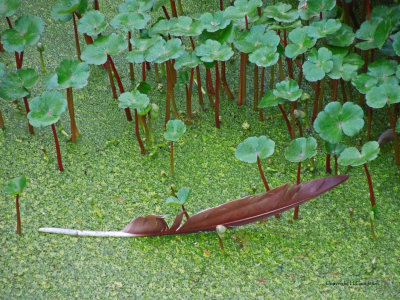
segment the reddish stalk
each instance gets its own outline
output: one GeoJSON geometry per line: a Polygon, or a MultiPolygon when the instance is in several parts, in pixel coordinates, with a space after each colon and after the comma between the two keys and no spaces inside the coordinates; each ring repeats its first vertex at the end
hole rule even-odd
{"type": "MultiPolygon", "coordinates": [[[[132,82],[134,79],[134,72],[133,63],[129,63],[129,67],[130,79],[132,82]]],[[[130,53],[132,50],[131,37],[131,33],[129,30],[128,35],[128,49],[130,53]]]]}
{"type": "Polygon", "coordinates": [[[249,27],[248,18],[246,14],[245,17],[246,30],[249,30],[249,27]]]}
{"type": "Polygon", "coordinates": [[[19,198],[19,194],[17,194],[16,197],[16,214],[17,224],[17,228],[16,232],[17,234],[21,234],[21,219],[20,215],[19,198]]]}
{"type": "MultiPolygon", "coordinates": [[[[108,55],[107,57],[112,69],[118,84],[119,90],[121,94],[124,93],[124,88],[118,72],[112,59],[111,56],[108,55]]],[[[126,108],[125,111],[126,117],[128,121],[132,121],[132,116],[129,108],[126,108]]]]}
{"type": "Polygon", "coordinates": [[[0,112],[0,128],[4,129],[5,127],[3,116],[1,110],[0,112]]]}
{"type": "Polygon", "coordinates": [[[220,0],[220,9],[222,12],[223,8],[223,0],[220,0]]]}
{"type": "Polygon", "coordinates": [[[219,93],[220,87],[220,76],[219,72],[218,61],[215,61],[215,90],[216,94],[215,101],[215,116],[216,128],[220,129],[219,112],[219,105],[220,91],[219,93]]]}
{"type": "Polygon", "coordinates": [[[226,63],[225,61],[221,61],[221,81],[225,92],[229,100],[230,99],[234,99],[233,93],[231,91],[228,85],[226,77],[226,63]]]}
{"type": "Polygon", "coordinates": [[[13,27],[11,22],[9,18],[10,17],[6,17],[7,22],[10,29],[14,28],[13,27]]]}
{"type": "Polygon", "coordinates": [[[332,99],[333,101],[337,101],[337,94],[338,84],[338,80],[336,79],[331,79],[331,81],[333,88],[332,99]]]}
{"type": "MultiPolygon", "coordinates": [[[[298,163],[297,176],[297,180],[296,182],[298,186],[300,183],[301,166],[301,162],[298,163]]],[[[294,212],[293,219],[297,220],[298,219],[299,207],[300,206],[296,206],[294,212]]]]}
{"type": "Polygon", "coordinates": [[[398,137],[396,131],[396,122],[393,116],[390,106],[388,104],[388,112],[390,124],[392,128],[393,132],[394,139],[393,141],[395,153],[395,157],[396,165],[399,166],[400,166],[400,155],[398,137]]]}
{"type": "Polygon", "coordinates": [[[343,103],[346,103],[347,101],[347,94],[345,88],[344,80],[341,77],[340,82],[341,88],[343,100],[343,103]]]}
{"type": "Polygon", "coordinates": [[[187,220],[189,219],[189,214],[187,212],[186,207],[185,209],[184,204],[181,205],[181,206],[183,213],[184,213],[187,220]]]}
{"type": "Polygon", "coordinates": [[[174,173],[174,159],[173,152],[174,154],[173,147],[173,141],[171,141],[170,144],[170,175],[172,176],[174,173]]]}
{"type": "Polygon", "coordinates": [[[201,84],[200,69],[198,65],[196,68],[197,86],[199,100],[199,104],[202,108],[204,111],[204,103],[201,84]]]}
{"type": "Polygon", "coordinates": [[[77,55],[79,60],[82,61],[81,58],[81,52],[80,48],[78,32],[77,27],[75,13],[73,13],[73,18],[74,32],[76,48],[77,55]]]}
{"type": "Polygon", "coordinates": [[[112,74],[110,63],[108,59],[107,60],[105,66],[107,70],[111,87],[112,91],[113,98],[116,99],[117,99],[116,86],[115,88],[114,80],[112,74]]]}
{"type": "Polygon", "coordinates": [[[170,18],[170,17],[167,10],[165,6],[162,6],[162,9],[164,13],[167,20],[171,19],[170,18]]]}
{"type": "Polygon", "coordinates": [[[243,104],[243,90],[242,86],[243,82],[242,78],[243,78],[245,71],[245,53],[240,52],[240,71],[239,80],[238,97],[238,106],[244,105],[243,104]]]}
{"type": "MultiPolygon", "coordinates": [[[[30,111],[29,104],[27,98],[28,97],[23,97],[25,107],[27,115],[30,111]]],[[[29,123],[29,119],[27,122],[28,122],[28,126],[30,134],[34,135],[32,134],[34,134],[34,130],[33,126],[29,123]]]]}
{"type": "Polygon", "coordinates": [[[372,108],[368,106],[367,107],[367,140],[371,140],[372,121],[372,108]]]}
{"type": "Polygon", "coordinates": [[[61,156],[60,148],[58,139],[56,129],[54,124],[51,125],[51,126],[54,138],[56,149],[57,160],[58,162],[59,170],[62,171],[64,170],[62,163],[61,156]]]}
{"type": "Polygon", "coordinates": [[[319,81],[318,80],[315,94],[315,98],[313,104],[313,111],[312,118],[312,122],[313,124],[317,116],[318,108],[318,103],[319,99],[320,89],[321,82],[319,81]]]}
{"type": "Polygon", "coordinates": [[[174,17],[178,17],[176,6],[175,2],[174,0],[170,0],[172,15],[174,17]]]}
{"type": "Polygon", "coordinates": [[[258,110],[258,89],[259,76],[258,67],[255,63],[254,68],[254,91],[253,110],[256,111],[258,110]]]}
{"type": "Polygon", "coordinates": [[[142,62],[142,81],[146,81],[146,63],[144,62],[142,62]]]}
{"type": "Polygon", "coordinates": [[[296,105],[296,101],[292,101],[291,104],[291,132],[290,130],[291,139],[295,139],[295,130],[296,126],[295,121],[295,116],[294,112],[296,105]]]}
{"type": "Polygon", "coordinates": [[[302,137],[303,137],[303,130],[302,126],[301,121],[297,121],[297,125],[299,130],[299,136],[302,137]]]}
{"type": "Polygon", "coordinates": [[[142,156],[143,155],[146,153],[142,140],[140,136],[139,127],[139,123],[137,109],[134,110],[135,122],[135,132],[137,140],[138,141],[142,156]]]}
{"type": "MultiPolygon", "coordinates": [[[[261,83],[259,99],[262,99],[263,95],[264,97],[264,93],[265,75],[265,67],[263,67],[261,73],[261,83]]],[[[257,104],[257,108],[259,112],[259,121],[261,121],[262,122],[264,118],[263,117],[263,113],[262,109],[259,109],[257,104]]],[[[272,74],[271,75],[272,77],[272,74]]]]}
{"type": "Polygon", "coordinates": [[[215,95],[215,92],[213,87],[212,80],[211,72],[209,68],[206,68],[206,85],[208,97],[210,103],[210,107],[214,107],[214,104],[213,95],[215,95]]]}
{"type": "Polygon", "coordinates": [[[278,104],[278,106],[286,123],[289,133],[290,135],[291,133],[291,127],[290,122],[284,109],[282,105],[280,104],[278,104]]]}
{"type": "Polygon", "coordinates": [[[95,10],[99,10],[99,1],[98,0],[94,0],[94,6],[95,10]]]}
{"type": "Polygon", "coordinates": [[[146,68],[147,70],[151,70],[151,66],[149,62],[146,62],[146,68]]]}
{"type": "Polygon", "coordinates": [[[192,106],[191,102],[192,94],[193,81],[194,75],[194,69],[192,68],[190,72],[189,87],[188,87],[186,83],[186,105],[188,117],[188,122],[192,123],[192,110],[191,108],[192,106]]]}
{"type": "Polygon", "coordinates": [[[5,51],[5,50],[2,43],[1,42],[1,34],[0,36],[0,52],[4,53],[5,51]]]}
{"type": "MultiPolygon", "coordinates": [[[[299,87],[301,88],[302,83],[303,79],[303,71],[302,67],[299,68],[298,83],[299,87]]],[[[302,55],[302,64],[303,66],[305,60],[305,56],[303,53],[302,55]]]]}
{"type": "Polygon", "coordinates": [[[374,190],[373,189],[371,177],[366,164],[363,164],[364,168],[367,178],[369,189],[370,196],[370,200],[372,208],[376,205],[375,200],[374,190]]]}
{"type": "Polygon", "coordinates": [[[334,155],[335,167],[335,175],[338,175],[338,158],[336,154],[334,155]]]}
{"type": "Polygon", "coordinates": [[[332,172],[331,167],[331,154],[328,153],[326,156],[326,171],[327,173],[331,173],[332,172]]]}
{"type": "Polygon", "coordinates": [[[225,253],[223,242],[220,236],[218,235],[219,244],[222,252],[224,255],[225,253]]]}
{"type": "Polygon", "coordinates": [[[71,141],[74,143],[76,143],[76,138],[80,136],[80,133],[77,127],[76,123],[74,110],[73,95],[73,91],[71,87],[69,88],[67,88],[67,100],[69,113],[70,117],[71,137],[71,141]]]}
{"type": "Polygon", "coordinates": [[[266,178],[262,169],[260,159],[258,155],[257,154],[257,159],[258,169],[259,171],[263,182],[266,190],[267,192],[270,191],[270,188],[267,182],[266,178]]]}

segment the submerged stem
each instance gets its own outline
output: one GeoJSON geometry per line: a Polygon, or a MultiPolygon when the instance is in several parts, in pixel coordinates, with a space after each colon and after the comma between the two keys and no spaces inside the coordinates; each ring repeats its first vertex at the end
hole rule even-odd
{"type": "Polygon", "coordinates": [[[146,152],[140,135],[139,128],[139,120],[138,116],[137,109],[134,109],[135,121],[135,131],[136,137],[140,147],[141,153],[143,156],[146,152]]]}
{"type": "Polygon", "coordinates": [[[260,159],[258,155],[257,156],[257,162],[259,171],[263,182],[266,190],[267,192],[271,189],[270,188],[268,184],[263,171],[261,165],[260,159]]]}
{"type": "Polygon", "coordinates": [[[20,215],[19,198],[19,194],[17,194],[16,197],[16,212],[17,228],[16,233],[19,234],[21,234],[21,220],[20,215]]]}
{"type": "Polygon", "coordinates": [[[77,55],[79,60],[82,61],[81,58],[81,52],[80,48],[78,32],[77,27],[75,13],[72,14],[73,18],[74,31],[75,41],[77,55]]]}
{"type": "Polygon", "coordinates": [[[76,143],[76,138],[80,136],[80,133],[78,129],[76,124],[74,108],[73,97],[73,92],[72,87],[68,88],[67,89],[67,99],[68,107],[70,118],[71,138],[72,143],[76,143]]]}
{"type": "MultiPolygon", "coordinates": [[[[23,97],[25,107],[27,115],[30,111],[29,104],[27,98],[28,97],[23,97]]],[[[28,118],[28,126],[30,134],[34,135],[34,129],[32,125],[30,123],[28,118]]]]}
{"type": "Polygon", "coordinates": [[[366,174],[367,179],[369,188],[370,198],[371,206],[374,207],[376,203],[375,202],[375,197],[373,188],[372,183],[371,177],[366,164],[363,164],[364,169],[366,174]]]}
{"type": "Polygon", "coordinates": [[[51,126],[54,138],[56,149],[57,160],[58,162],[59,170],[62,171],[64,170],[62,163],[60,148],[58,139],[56,129],[54,124],[51,125],[51,126]]]}

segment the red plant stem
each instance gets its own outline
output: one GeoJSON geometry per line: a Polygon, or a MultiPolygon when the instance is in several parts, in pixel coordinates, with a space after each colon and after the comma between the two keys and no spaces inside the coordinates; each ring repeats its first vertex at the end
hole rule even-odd
{"type": "Polygon", "coordinates": [[[253,98],[254,96],[253,103],[253,110],[256,111],[258,110],[258,92],[259,74],[258,67],[255,63],[254,68],[254,93],[253,98]]]}
{"type": "Polygon", "coordinates": [[[278,106],[286,123],[289,133],[290,135],[291,133],[291,127],[290,122],[284,109],[282,105],[280,104],[278,104],[278,106]]]}
{"type": "MultiPolygon", "coordinates": [[[[132,82],[134,79],[134,72],[133,63],[129,63],[130,79],[132,82]]],[[[128,35],[128,49],[130,53],[132,50],[131,37],[131,33],[129,30],[128,35]]]]}
{"type": "Polygon", "coordinates": [[[113,98],[116,99],[117,99],[116,87],[115,86],[112,74],[110,63],[108,59],[107,59],[106,63],[106,67],[108,74],[111,87],[112,91],[113,98]]]}
{"type": "Polygon", "coordinates": [[[219,112],[219,105],[220,91],[219,93],[220,87],[220,76],[219,72],[218,61],[215,61],[215,91],[216,95],[215,100],[215,116],[216,128],[220,129],[219,112]]]}
{"type": "Polygon", "coordinates": [[[165,127],[170,118],[170,110],[171,94],[170,90],[171,88],[172,82],[169,65],[169,61],[166,61],[165,63],[166,69],[167,80],[167,84],[166,103],[166,107],[165,118],[164,127],[165,127]]]}
{"type": "Polygon", "coordinates": [[[268,184],[263,171],[261,165],[260,159],[258,155],[257,156],[257,162],[259,171],[263,182],[266,190],[267,192],[270,191],[270,188],[268,184]]]}
{"type": "Polygon", "coordinates": [[[61,156],[60,148],[58,139],[56,129],[54,124],[51,125],[51,126],[54,138],[56,149],[57,160],[58,162],[59,170],[62,171],[64,170],[62,163],[61,156]]]}
{"type": "Polygon", "coordinates": [[[246,14],[245,17],[246,30],[249,30],[249,27],[248,18],[246,14]]]}
{"type": "Polygon", "coordinates": [[[394,140],[393,139],[395,154],[396,165],[399,166],[400,166],[400,155],[398,137],[396,131],[396,121],[393,116],[390,106],[388,104],[388,112],[390,124],[392,128],[393,132],[394,140]]]}
{"type": "Polygon", "coordinates": [[[170,0],[172,15],[174,17],[178,17],[176,6],[175,2],[174,0],[170,0]]]}
{"type": "Polygon", "coordinates": [[[67,100],[69,113],[70,117],[71,137],[71,141],[74,143],[76,143],[76,138],[81,135],[77,127],[76,123],[74,110],[73,95],[73,91],[71,87],[69,88],[67,88],[67,100]]]}
{"type": "Polygon", "coordinates": [[[74,31],[75,39],[76,49],[77,55],[79,60],[82,61],[81,58],[81,52],[80,48],[78,32],[77,27],[75,13],[73,13],[73,19],[74,31]]]}
{"type": "Polygon", "coordinates": [[[170,17],[165,6],[162,6],[162,9],[164,13],[167,20],[171,19],[170,18],[170,17]]]}
{"type": "Polygon", "coordinates": [[[318,103],[319,99],[320,89],[321,82],[319,80],[317,83],[317,87],[315,93],[315,98],[313,104],[313,111],[312,118],[312,122],[313,124],[317,116],[318,108],[318,103]]]}
{"type": "Polygon", "coordinates": [[[331,173],[332,172],[331,167],[331,154],[328,153],[326,156],[326,171],[327,173],[331,173]]]}
{"type": "Polygon", "coordinates": [[[371,140],[372,121],[372,108],[368,106],[367,107],[367,118],[368,116],[367,121],[367,140],[371,140]]]}
{"type": "Polygon", "coordinates": [[[1,111],[0,112],[0,128],[4,129],[5,127],[4,121],[1,111]]]}
{"type": "MultiPolygon", "coordinates": [[[[260,91],[259,99],[263,99],[262,98],[264,94],[265,76],[265,67],[263,67],[261,72],[261,76],[260,91]]],[[[261,121],[262,122],[264,118],[263,117],[263,110],[258,108],[258,104],[257,103],[257,107],[259,114],[259,121],[261,121]]]]}
{"type": "Polygon", "coordinates": [[[222,12],[223,8],[223,0],[220,0],[220,9],[222,12]]]}
{"type": "Polygon", "coordinates": [[[194,69],[192,68],[190,72],[189,87],[186,84],[186,105],[188,117],[188,121],[191,122],[192,120],[192,111],[191,107],[192,107],[191,101],[192,95],[193,79],[194,75],[194,69]]]}
{"type": "Polygon", "coordinates": [[[206,68],[206,85],[208,97],[210,103],[210,107],[214,107],[213,95],[215,95],[215,92],[213,86],[211,72],[209,68],[206,68]]]}
{"type": "Polygon", "coordinates": [[[0,52],[4,53],[5,51],[5,50],[2,43],[1,42],[1,34],[0,36],[0,52]]]}
{"type": "Polygon", "coordinates": [[[146,63],[144,62],[142,62],[142,81],[146,81],[146,63]]]}
{"type": "Polygon", "coordinates": [[[218,237],[220,248],[223,254],[225,254],[225,252],[223,242],[220,236],[218,234],[218,237]]]}
{"type": "Polygon", "coordinates": [[[244,58],[245,54],[241,52],[240,55],[240,68],[239,81],[238,96],[238,100],[237,105],[239,106],[243,105],[243,99],[242,92],[243,94],[242,87],[242,78],[244,75],[243,76],[245,66],[244,65],[244,58]]]}
{"type": "MultiPolygon", "coordinates": [[[[29,104],[27,98],[28,97],[23,97],[25,107],[27,115],[30,111],[29,104]]],[[[34,130],[32,126],[29,122],[29,119],[28,121],[28,126],[30,134],[34,135],[32,134],[34,134],[34,130]]]]}
{"type": "Polygon", "coordinates": [[[335,167],[335,175],[338,175],[338,158],[336,154],[334,155],[335,167]]]}
{"type": "Polygon", "coordinates": [[[333,101],[337,101],[337,94],[338,84],[338,80],[336,79],[331,79],[331,80],[333,87],[332,99],[333,101]]]}
{"type": "Polygon", "coordinates": [[[296,101],[292,101],[291,104],[291,132],[290,130],[291,139],[295,139],[295,130],[296,126],[295,121],[295,116],[294,112],[296,105],[296,101]]]}
{"type": "Polygon", "coordinates": [[[344,103],[348,102],[347,101],[347,96],[345,88],[344,80],[341,77],[340,82],[342,92],[343,102],[344,103]]]}
{"type": "Polygon", "coordinates": [[[94,0],[94,6],[95,10],[99,10],[99,1],[98,0],[94,0]]]}
{"type": "Polygon", "coordinates": [[[366,164],[363,164],[364,168],[367,178],[369,189],[370,194],[370,198],[371,206],[374,207],[376,203],[375,202],[375,197],[373,188],[372,183],[371,177],[366,164]]]}
{"type": "MultiPolygon", "coordinates": [[[[298,83],[298,84],[301,89],[303,78],[303,71],[302,67],[299,68],[298,83]]],[[[305,60],[305,56],[303,53],[302,55],[302,63],[303,65],[305,60]]]]}
{"type": "Polygon", "coordinates": [[[302,137],[303,137],[303,130],[302,126],[301,121],[297,121],[297,123],[299,130],[299,136],[302,137]]]}
{"type": "Polygon", "coordinates": [[[21,234],[21,219],[20,215],[19,198],[19,194],[17,194],[16,197],[16,212],[17,228],[16,233],[19,234],[21,234]]]}
{"type": "Polygon", "coordinates": [[[204,111],[204,103],[201,84],[200,69],[198,65],[196,68],[197,86],[199,100],[199,104],[202,108],[204,111]]]}
{"type": "Polygon", "coordinates": [[[171,177],[174,173],[174,156],[173,145],[173,141],[171,141],[170,144],[170,171],[171,177]]]}
{"type": "Polygon", "coordinates": [[[370,0],[365,1],[367,2],[367,6],[366,11],[367,11],[366,18],[368,20],[370,20],[370,0]]]}
{"type": "Polygon", "coordinates": [[[188,214],[186,209],[185,208],[183,203],[181,206],[182,210],[185,215],[186,218],[189,219],[189,214],[188,214]]]}
{"type": "MultiPolygon", "coordinates": [[[[297,185],[300,184],[300,180],[301,166],[301,162],[298,163],[297,178],[297,185]]],[[[299,210],[299,206],[296,206],[294,212],[293,219],[296,220],[298,219],[299,210]]]]}
{"type": "Polygon", "coordinates": [[[151,66],[149,62],[146,62],[146,68],[147,70],[151,70],[151,66]]]}
{"type": "Polygon", "coordinates": [[[23,61],[24,53],[24,51],[22,51],[21,54],[18,55],[17,51],[16,53],[15,51],[16,65],[17,70],[21,69],[23,61]]]}
{"type": "MultiPolygon", "coordinates": [[[[112,59],[111,56],[108,55],[108,60],[110,64],[118,84],[119,90],[121,94],[124,93],[124,88],[118,72],[112,59]]],[[[132,121],[132,116],[129,108],[125,108],[125,111],[126,117],[128,121],[132,121]]]]}
{"type": "Polygon", "coordinates": [[[13,27],[11,22],[9,18],[10,17],[6,17],[7,22],[10,29],[14,28],[13,27]]]}
{"type": "Polygon", "coordinates": [[[147,152],[146,151],[143,144],[140,134],[139,129],[139,123],[137,109],[134,109],[135,123],[135,132],[137,140],[138,141],[142,156],[143,155],[147,152]]]}
{"type": "Polygon", "coordinates": [[[231,91],[228,85],[226,77],[226,63],[225,61],[221,61],[221,81],[226,94],[229,100],[230,99],[234,99],[233,93],[231,91]]]}

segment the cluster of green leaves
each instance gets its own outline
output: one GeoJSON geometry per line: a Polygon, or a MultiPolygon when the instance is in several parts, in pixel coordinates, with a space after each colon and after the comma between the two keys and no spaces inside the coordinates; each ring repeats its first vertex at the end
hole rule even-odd
{"type": "Polygon", "coordinates": [[[288,101],[291,102],[298,101],[296,100],[300,99],[303,93],[302,89],[300,89],[296,81],[292,79],[288,79],[277,83],[275,89],[267,91],[261,100],[258,105],[259,108],[264,108],[277,106],[279,104],[283,104],[288,101]]]}

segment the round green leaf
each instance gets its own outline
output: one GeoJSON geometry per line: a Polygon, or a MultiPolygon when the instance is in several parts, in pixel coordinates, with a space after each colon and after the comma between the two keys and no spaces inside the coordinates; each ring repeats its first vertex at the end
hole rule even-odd
{"type": "Polygon", "coordinates": [[[225,28],[230,24],[231,20],[224,17],[224,13],[222,11],[218,11],[213,14],[212,14],[208,12],[205,13],[200,16],[199,21],[201,22],[202,28],[208,32],[215,32],[217,31],[225,28]]]}
{"type": "Polygon", "coordinates": [[[226,61],[230,59],[233,55],[233,52],[231,48],[226,44],[221,44],[217,41],[211,40],[207,40],[206,42],[198,46],[195,50],[195,54],[200,57],[200,58],[203,62],[226,61]]]}
{"type": "Polygon", "coordinates": [[[54,20],[58,21],[65,22],[71,19],[72,17],[72,13],[76,11],[79,8],[80,4],[80,0],[58,0],[53,6],[51,11],[51,15],[54,20]]]}
{"type": "Polygon", "coordinates": [[[107,55],[115,55],[127,48],[127,43],[122,36],[114,33],[110,35],[106,36],[101,36],[96,39],[93,44],[88,45],[82,53],[81,58],[89,64],[102,65],[107,61],[107,55]]]}
{"type": "Polygon", "coordinates": [[[186,131],[186,125],[180,120],[169,120],[167,123],[166,127],[166,131],[164,133],[164,138],[167,140],[176,142],[186,131]]]}
{"type": "Polygon", "coordinates": [[[291,101],[295,101],[300,98],[302,94],[302,90],[299,87],[296,81],[292,79],[291,79],[279,82],[276,86],[276,88],[273,92],[276,97],[282,98],[291,101]]]}
{"type": "Polygon", "coordinates": [[[129,51],[126,56],[127,60],[132,63],[141,63],[145,61],[149,61],[149,58],[147,56],[148,50],[155,45],[162,45],[165,43],[162,38],[163,37],[157,36],[156,37],[150,38],[139,38],[131,39],[132,49],[132,51],[129,51]]]}
{"type": "Polygon", "coordinates": [[[20,6],[20,0],[0,0],[0,17],[3,18],[12,16],[20,6]]]}
{"type": "Polygon", "coordinates": [[[362,165],[366,163],[375,159],[380,152],[379,143],[375,141],[370,141],[363,145],[361,152],[361,154],[357,148],[353,147],[346,148],[340,155],[338,161],[339,164],[345,166],[351,165],[352,166],[357,166],[362,165]]]}
{"type": "Polygon", "coordinates": [[[286,101],[285,100],[274,95],[273,91],[272,90],[268,90],[264,95],[258,105],[258,108],[264,108],[278,106],[278,104],[282,104],[286,101]]]}
{"type": "Polygon", "coordinates": [[[400,86],[398,85],[384,84],[382,85],[373,87],[372,89],[368,91],[366,95],[367,105],[373,108],[381,108],[385,106],[386,104],[388,105],[400,102],[400,86]]]}
{"type": "Polygon", "coordinates": [[[190,52],[184,52],[184,54],[177,58],[175,62],[174,67],[177,71],[178,70],[184,67],[192,69],[199,65],[201,62],[200,58],[197,57],[194,53],[195,52],[188,53],[190,52]]]}
{"type": "Polygon", "coordinates": [[[168,204],[179,205],[179,206],[183,204],[178,198],[173,196],[169,196],[166,200],[167,205],[168,204]]]}
{"type": "Polygon", "coordinates": [[[177,38],[173,38],[166,42],[163,40],[152,45],[152,47],[147,51],[146,56],[146,61],[160,63],[173,59],[176,59],[184,53],[184,47],[182,44],[181,40],[177,38]]]}
{"type": "Polygon", "coordinates": [[[304,53],[310,48],[314,46],[317,40],[314,38],[309,37],[307,33],[307,29],[303,27],[302,27],[292,30],[289,34],[289,39],[292,43],[288,44],[285,49],[285,55],[290,58],[294,58],[304,53]]]}
{"type": "MultiPolygon", "coordinates": [[[[396,73],[396,69],[397,65],[396,61],[392,60],[383,59],[379,59],[368,65],[368,75],[376,77],[378,81],[378,85],[385,83],[393,82],[392,81],[390,77],[396,73]]],[[[397,81],[393,83],[397,85],[397,81]]]]}
{"type": "Polygon", "coordinates": [[[257,8],[262,6],[262,1],[260,0],[237,0],[234,2],[234,6],[230,6],[225,9],[224,12],[224,17],[231,20],[240,20],[244,21],[246,15],[249,18],[256,15],[257,9],[257,8]]]}
{"type": "Polygon", "coordinates": [[[49,89],[55,88],[60,89],[65,89],[71,87],[75,89],[80,89],[87,85],[88,81],[87,80],[89,76],[89,67],[85,62],[81,62],[77,60],[69,60],[67,59],[62,61],[56,69],[56,73],[51,75],[47,78],[46,87],[49,89]]]}
{"type": "Polygon", "coordinates": [[[341,153],[346,147],[344,145],[340,144],[332,144],[328,142],[325,141],[324,147],[325,145],[325,151],[329,154],[333,155],[337,155],[341,153]]]}
{"type": "Polygon", "coordinates": [[[289,145],[286,149],[284,154],[286,159],[292,162],[301,162],[312,157],[316,155],[317,151],[317,144],[316,140],[312,137],[306,138],[302,137],[291,141],[289,145]]]}
{"type": "Polygon", "coordinates": [[[258,49],[266,46],[269,47],[276,48],[280,42],[280,38],[275,32],[270,30],[266,31],[265,25],[255,25],[249,30],[244,31],[237,36],[234,41],[235,47],[241,52],[245,53],[249,53],[253,52],[258,49]]]}
{"type": "Polygon", "coordinates": [[[376,77],[363,73],[362,73],[357,76],[353,78],[352,83],[357,89],[359,92],[365,94],[374,87],[375,87],[378,82],[378,81],[376,78],[376,77]]]}
{"type": "Polygon", "coordinates": [[[121,13],[117,15],[112,19],[110,23],[114,28],[123,30],[126,32],[134,32],[135,30],[139,30],[144,29],[147,25],[151,18],[148,14],[140,13],[131,12],[127,13],[121,13]]]}
{"type": "Polygon", "coordinates": [[[145,110],[148,106],[150,102],[148,96],[145,94],[143,94],[136,90],[135,90],[131,92],[126,92],[121,94],[118,99],[119,101],[118,107],[121,108],[125,109],[126,108],[130,108],[140,110],[145,110]]]}
{"type": "Polygon", "coordinates": [[[8,182],[7,186],[4,188],[4,192],[9,195],[14,195],[21,194],[26,185],[26,183],[27,181],[25,176],[20,176],[22,177],[18,177],[14,178],[8,182]]]}
{"type": "Polygon", "coordinates": [[[42,33],[44,29],[42,19],[31,15],[26,15],[20,17],[16,20],[14,28],[5,30],[2,34],[2,42],[5,50],[9,52],[20,52],[24,51],[25,47],[35,45],[39,40],[42,33]]]}
{"type": "Polygon", "coordinates": [[[27,96],[30,94],[29,89],[36,85],[39,78],[33,69],[21,69],[16,72],[7,74],[3,77],[2,82],[0,85],[0,97],[7,100],[13,100],[22,98],[27,96]]]}
{"type": "Polygon", "coordinates": [[[374,17],[369,20],[363,22],[360,28],[356,33],[356,37],[361,40],[366,40],[363,42],[357,43],[356,47],[362,50],[367,50],[377,48],[381,48],[389,35],[390,30],[391,28],[391,24],[390,20],[383,19],[379,17],[374,17]]]}
{"type": "Polygon", "coordinates": [[[257,162],[257,157],[264,159],[270,156],[274,153],[275,147],[275,142],[265,136],[258,137],[250,137],[245,140],[239,144],[235,152],[236,158],[244,162],[251,163],[257,162]]]}
{"type": "Polygon", "coordinates": [[[334,33],[329,35],[326,38],[328,45],[339,47],[346,47],[350,46],[353,42],[355,37],[355,35],[352,28],[349,26],[345,24],[341,24],[341,28],[334,33]]]}
{"type": "Polygon", "coordinates": [[[315,16],[319,16],[321,12],[323,13],[327,12],[331,10],[335,7],[336,3],[336,0],[300,0],[299,4],[298,9],[300,17],[304,20],[308,20],[315,16]]]}
{"type": "Polygon", "coordinates": [[[122,13],[128,13],[132,12],[141,13],[149,11],[153,6],[153,0],[126,0],[125,2],[119,5],[119,12],[122,13]]]}
{"type": "Polygon", "coordinates": [[[35,127],[42,127],[54,124],[58,121],[61,115],[66,109],[67,105],[67,101],[61,93],[57,92],[53,92],[45,91],[41,96],[33,98],[30,102],[30,110],[31,110],[28,114],[28,118],[31,125],[35,127]]]}
{"type": "Polygon", "coordinates": [[[260,67],[268,67],[276,64],[279,59],[279,53],[277,53],[277,48],[275,47],[269,47],[265,46],[256,50],[249,55],[249,60],[250,62],[255,64],[260,67]]]}
{"type": "Polygon", "coordinates": [[[312,82],[320,80],[325,76],[325,74],[331,71],[333,67],[332,52],[325,47],[321,47],[318,51],[315,48],[311,50],[307,58],[307,60],[303,65],[303,71],[305,76],[307,80],[312,82]]]}
{"type": "Polygon", "coordinates": [[[340,29],[342,24],[339,20],[334,19],[331,19],[327,20],[322,20],[311,23],[311,25],[306,27],[307,28],[307,32],[309,36],[316,39],[323,38],[330,34],[334,33],[340,29]]]}
{"type": "Polygon", "coordinates": [[[338,102],[331,102],[326,106],[324,110],[319,113],[314,123],[314,128],[321,138],[333,144],[340,142],[344,134],[348,136],[353,136],[360,131],[364,124],[363,115],[363,111],[361,107],[351,102],[346,102],[343,106],[338,102]]]}
{"type": "Polygon", "coordinates": [[[183,204],[184,204],[190,195],[191,190],[190,189],[186,187],[182,187],[182,189],[181,187],[177,193],[177,197],[182,205],[183,204]]]}
{"type": "Polygon", "coordinates": [[[203,30],[202,22],[198,21],[193,21],[191,17],[185,16],[179,16],[181,17],[171,19],[171,29],[170,34],[174,36],[196,36],[200,35],[203,30]]]}
{"type": "Polygon", "coordinates": [[[297,10],[292,10],[292,6],[290,4],[280,3],[280,2],[275,5],[271,5],[267,6],[264,10],[264,14],[269,18],[273,18],[275,21],[280,22],[288,23],[293,22],[297,19],[298,19],[299,15],[297,10]]]}
{"type": "Polygon", "coordinates": [[[106,28],[107,24],[104,20],[105,18],[103,14],[96,10],[92,11],[90,11],[85,14],[79,21],[78,30],[81,34],[82,33],[92,36],[96,36],[103,32],[106,28]]]}
{"type": "Polygon", "coordinates": [[[164,19],[161,19],[155,23],[149,30],[149,35],[153,37],[153,36],[162,35],[166,37],[167,37],[170,32],[172,27],[172,23],[168,20],[164,19]]]}

